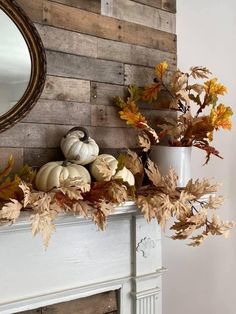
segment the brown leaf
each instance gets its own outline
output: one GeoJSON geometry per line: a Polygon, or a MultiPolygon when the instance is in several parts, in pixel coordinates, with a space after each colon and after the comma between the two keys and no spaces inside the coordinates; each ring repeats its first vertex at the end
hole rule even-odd
{"type": "Polygon", "coordinates": [[[18,197],[19,187],[20,181],[21,181],[19,177],[17,176],[16,176],[12,179],[8,178],[0,184],[0,199],[5,200],[9,200],[9,198],[16,198],[18,197]]]}
{"type": "Polygon", "coordinates": [[[145,171],[150,181],[157,187],[159,187],[160,183],[161,183],[162,179],[161,175],[157,166],[154,162],[149,159],[148,158],[147,165],[147,169],[145,169],[145,171]]]}
{"type": "Polygon", "coordinates": [[[140,147],[141,147],[144,152],[148,152],[149,151],[151,147],[151,143],[149,138],[147,134],[143,133],[141,134],[143,135],[139,135],[138,138],[138,143],[140,147]]]}
{"type": "Polygon", "coordinates": [[[110,181],[114,173],[113,174],[113,169],[111,168],[109,164],[105,159],[101,157],[99,160],[99,165],[96,165],[96,167],[97,169],[104,179],[104,181],[110,181]]]}
{"type": "Polygon", "coordinates": [[[30,197],[31,193],[30,188],[25,184],[26,183],[22,181],[19,186],[21,189],[23,193],[24,197],[23,202],[23,206],[25,207],[29,204],[30,200],[30,197]]]}
{"type": "Polygon", "coordinates": [[[83,198],[82,193],[88,192],[90,189],[90,184],[86,183],[82,178],[77,177],[72,179],[70,178],[69,178],[60,182],[60,188],[57,189],[66,195],[72,200],[82,200],[83,198]]]}
{"type": "Polygon", "coordinates": [[[34,236],[39,233],[42,235],[43,241],[45,248],[47,248],[52,234],[55,230],[55,226],[53,223],[53,219],[55,219],[55,211],[54,213],[48,212],[45,212],[41,213],[37,213],[33,215],[32,214],[30,218],[32,225],[32,233],[34,236]]]}
{"type": "Polygon", "coordinates": [[[14,160],[12,155],[11,154],[8,160],[8,162],[6,166],[0,173],[0,180],[1,180],[9,175],[12,170],[14,164],[14,160]]]}
{"type": "Polygon", "coordinates": [[[10,221],[15,222],[18,218],[20,216],[20,212],[22,208],[22,204],[18,201],[14,199],[10,199],[10,202],[9,202],[5,204],[4,205],[0,211],[0,221],[1,219],[10,221]]]}

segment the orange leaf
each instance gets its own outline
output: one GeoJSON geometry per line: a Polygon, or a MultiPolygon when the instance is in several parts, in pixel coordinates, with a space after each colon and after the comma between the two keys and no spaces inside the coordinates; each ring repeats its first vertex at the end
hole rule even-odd
{"type": "Polygon", "coordinates": [[[20,179],[18,176],[15,176],[15,177],[13,180],[7,179],[3,182],[0,185],[0,199],[4,200],[8,200],[11,198],[17,198],[18,200],[18,194],[20,189],[19,186],[21,180],[20,179]]]}
{"type": "Polygon", "coordinates": [[[151,102],[157,99],[157,96],[161,89],[161,87],[159,83],[155,83],[145,87],[143,92],[142,94],[142,98],[144,101],[148,101],[151,102]]]}
{"type": "Polygon", "coordinates": [[[11,157],[9,157],[7,166],[0,172],[0,180],[9,175],[12,169],[14,164],[14,160],[12,155],[9,156],[11,157]]]}
{"type": "Polygon", "coordinates": [[[231,108],[232,107],[227,107],[222,104],[221,104],[216,107],[212,109],[210,117],[211,117],[211,122],[213,126],[217,129],[221,126],[224,130],[225,129],[231,130],[232,125],[231,118],[232,114],[233,116],[233,112],[231,108]]]}
{"type": "Polygon", "coordinates": [[[119,112],[120,116],[121,119],[125,120],[127,124],[133,126],[137,128],[143,128],[142,124],[140,123],[147,123],[145,117],[140,113],[138,108],[134,101],[130,101],[123,109],[123,110],[119,112]]]}
{"type": "Polygon", "coordinates": [[[156,66],[155,68],[156,76],[159,80],[162,80],[165,73],[168,68],[168,63],[165,61],[157,65],[156,66]]]}

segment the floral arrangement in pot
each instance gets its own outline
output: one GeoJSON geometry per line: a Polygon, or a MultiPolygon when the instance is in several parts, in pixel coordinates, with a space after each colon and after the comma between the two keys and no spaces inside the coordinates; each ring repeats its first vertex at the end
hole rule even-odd
{"type": "Polygon", "coordinates": [[[168,65],[165,61],[155,66],[155,76],[153,83],[142,88],[135,86],[130,86],[128,89],[129,95],[126,100],[116,96],[116,103],[120,109],[119,113],[122,120],[140,131],[139,138],[139,142],[145,151],[151,150],[150,158],[156,162],[164,174],[168,170],[169,166],[173,166],[177,171],[180,179],[179,186],[184,186],[191,176],[189,168],[190,164],[191,147],[196,147],[206,152],[206,164],[212,155],[222,158],[218,150],[211,145],[215,132],[221,129],[231,130],[231,117],[233,113],[231,107],[225,105],[219,101],[219,97],[224,95],[227,91],[226,87],[219,82],[216,78],[209,78],[212,74],[206,67],[192,67],[189,72],[184,73],[179,70],[177,70],[172,73],[168,71],[168,65]],[[159,109],[164,107],[169,110],[165,117],[159,117],[154,121],[147,121],[146,116],[140,112],[139,105],[144,102],[149,104],[151,109],[159,109]],[[157,145],[163,138],[167,139],[168,146],[157,145]],[[195,82],[198,78],[201,82],[195,82]]]}

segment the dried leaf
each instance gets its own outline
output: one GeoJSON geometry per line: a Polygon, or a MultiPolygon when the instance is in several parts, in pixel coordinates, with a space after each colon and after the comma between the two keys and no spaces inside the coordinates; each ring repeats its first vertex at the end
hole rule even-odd
{"type": "Polygon", "coordinates": [[[144,152],[148,152],[149,151],[151,147],[151,143],[149,138],[147,134],[143,133],[141,134],[143,135],[139,135],[138,138],[138,143],[140,147],[141,147],[144,152]]]}
{"type": "Polygon", "coordinates": [[[2,208],[0,211],[0,221],[1,219],[10,221],[15,222],[20,215],[20,212],[22,208],[22,204],[18,201],[14,199],[10,199],[10,202],[6,203],[2,208]]]}
{"type": "Polygon", "coordinates": [[[42,235],[43,241],[45,248],[47,248],[52,234],[55,230],[55,226],[53,223],[53,219],[55,219],[55,211],[54,213],[48,212],[45,212],[41,213],[37,213],[31,216],[30,218],[32,226],[32,233],[34,236],[39,233],[40,234],[42,235]]]}
{"type": "Polygon", "coordinates": [[[17,194],[19,191],[19,185],[21,180],[20,179],[18,176],[15,176],[13,179],[9,178],[8,178],[0,184],[0,199],[8,201],[10,198],[17,198],[18,195],[17,194]]]}
{"type": "Polygon", "coordinates": [[[149,159],[148,158],[147,165],[147,169],[145,169],[145,171],[150,181],[157,187],[159,187],[159,186],[162,181],[162,179],[161,175],[157,166],[154,162],[149,159]]]}
{"type": "Polygon", "coordinates": [[[89,191],[90,189],[90,184],[86,183],[82,178],[78,177],[72,179],[71,178],[65,179],[67,180],[60,181],[60,188],[57,189],[66,195],[72,200],[82,200],[83,198],[82,194],[89,191]]]}
{"type": "Polygon", "coordinates": [[[114,174],[113,170],[109,164],[105,159],[101,157],[99,160],[99,165],[96,165],[96,167],[99,172],[102,176],[104,181],[110,181],[114,174]]]}
{"type": "Polygon", "coordinates": [[[206,67],[196,66],[190,68],[191,74],[190,74],[194,79],[199,78],[208,78],[210,74],[212,74],[206,67]]]}
{"type": "Polygon", "coordinates": [[[162,80],[164,75],[166,72],[168,68],[168,64],[165,60],[164,62],[162,62],[156,65],[155,70],[156,75],[157,79],[162,80]]]}
{"type": "Polygon", "coordinates": [[[198,199],[207,194],[213,193],[217,192],[219,185],[215,183],[212,183],[211,180],[207,179],[204,179],[200,181],[199,179],[194,182],[193,182],[192,178],[187,184],[185,189],[188,193],[193,195],[198,199]]]}
{"type": "Polygon", "coordinates": [[[0,180],[1,180],[9,175],[12,170],[14,163],[14,159],[12,155],[10,155],[8,161],[7,165],[6,166],[0,173],[0,180]]]}
{"type": "Polygon", "coordinates": [[[23,204],[24,208],[25,207],[30,203],[30,197],[31,193],[30,188],[26,185],[24,181],[22,181],[19,186],[21,189],[24,195],[23,204]]]}

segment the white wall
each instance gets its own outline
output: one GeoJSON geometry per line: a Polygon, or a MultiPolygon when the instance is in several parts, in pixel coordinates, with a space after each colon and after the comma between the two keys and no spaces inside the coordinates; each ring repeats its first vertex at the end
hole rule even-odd
{"type": "MultiPolygon", "coordinates": [[[[193,248],[186,246],[184,242],[173,241],[168,238],[164,239],[164,266],[168,267],[168,271],[164,276],[164,309],[163,314],[236,314],[236,234],[235,229],[228,240],[219,237],[209,239],[199,248],[193,248]]],[[[193,65],[205,65],[228,87],[229,92],[223,101],[228,105],[232,105],[236,114],[236,0],[217,1],[213,0],[177,0],[177,24],[178,46],[178,65],[180,69],[186,70],[193,65]]],[[[208,166],[201,167],[204,160],[204,154],[195,150],[192,157],[193,177],[214,177],[223,184],[222,191],[228,198],[227,202],[220,212],[221,216],[236,220],[236,145],[236,120],[234,116],[233,121],[235,126],[231,132],[225,131],[218,133],[215,145],[224,157],[223,161],[213,157],[208,166]]]]}

